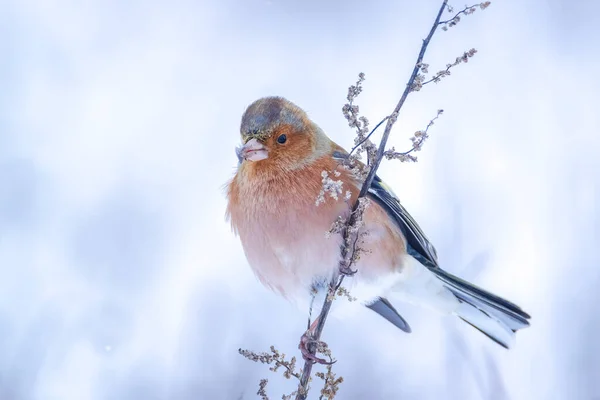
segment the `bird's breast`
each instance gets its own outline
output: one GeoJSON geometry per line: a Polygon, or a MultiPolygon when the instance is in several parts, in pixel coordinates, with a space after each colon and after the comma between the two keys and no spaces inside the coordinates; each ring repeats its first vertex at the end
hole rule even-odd
{"type": "Polygon", "coordinates": [[[307,180],[299,181],[299,176],[291,176],[290,179],[283,179],[276,182],[233,182],[229,195],[229,213],[232,225],[240,237],[249,264],[263,284],[291,299],[297,296],[296,292],[307,292],[314,281],[329,277],[338,265],[341,240],[339,235],[326,236],[336,218],[347,212],[349,206],[343,201],[328,201],[317,206],[316,200],[320,190],[320,185],[310,185],[307,180]]]}
{"type": "MultiPolygon", "coordinates": [[[[320,167],[314,170],[308,169],[294,173],[278,174],[270,179],[250,179],[239,172],[229,186],[228,199],[228,213],[233,227],[239,236],[250,266],[263,284],[298,304],[305,302],[313,284],[329,278],[338,268],[340,257],[341,235],[337,234],[326,237],[334,221],[340,216],[347,216],[350,206],[342,199],[337,200],[326,195],[325,202],[317,205],[316,201],[322,188],[321,171],[328,168],[320,167]]],[[[387,277],[396,274],[402,266],[402,259],[405,249],[401,232],[381,207],[373,202],[367,209],[364,216],[364,229],[368,234],[362,238],[361,247],[365,250],[356,266],[358,272],[352,279],[353,295],[367,302],[384,292],[382,288],[389,286],[387,277]]],[[[358,189],[343,175],[339,178],[344,181],[344,191],[349,189],[357,193],[358,189]]]]}

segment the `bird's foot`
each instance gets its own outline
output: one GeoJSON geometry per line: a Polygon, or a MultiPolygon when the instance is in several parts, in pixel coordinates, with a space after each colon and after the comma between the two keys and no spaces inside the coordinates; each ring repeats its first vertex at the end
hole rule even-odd
{"type": "Polygon", "coordinates": [[[302,356],[305,361],[309,361],[325,365],[331,365],[335,363],[335,360],[327,361],[326,359],[318,357],[311,351],[310,347],[314,345],[313,349],[315,353],[321,348],[327,348],[327,345],[322,341],[314,339],[310,330],[307,330],[301,337],[298,347],[301,352],[302,356]]]}
{"type": "Polygon", "coordinates": [[[355,275],[358,271],[359,270],[353,270],[351,267],[351,262],[341,261],[338,266],[339,272],[343,275],[347,276],[351,276],[355,275]]]}
{"type": "Polygon", "coordinates": [[[354,275],[359,271],[357,270],[352,270],[351,268],[344,266],[340,266],[339,270],[341,274],[346,276],[350,276],[350,277],[354,275]]]}

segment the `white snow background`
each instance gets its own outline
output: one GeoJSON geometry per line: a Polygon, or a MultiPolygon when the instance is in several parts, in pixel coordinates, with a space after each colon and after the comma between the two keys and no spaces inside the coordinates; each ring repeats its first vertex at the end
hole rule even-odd
{"type": "MultiPolygon", "coordinates": [[[[354,137],[341,113],[348,87],[362,71],[368,77],[357,103],[373,123],[390,113],[399,97],[441,1],[188,1],[97,1],[6,0],[0,10],[0,400],[254,399],[259,379],[267,377],[272,399],[292,390],[295,384],[236,354],[239,347],[266,351],[271,344],[289,354],[297,354],[296,345],[306,323],[305,315],[260,286],[247,265],[240,244],[224,220],[225,200],[223,186],[235,171],[240,117],[249,102],[266,95],[282,95],[299,104],[337,142],[349,148],[354,137]]],[[[517,303],[532,315],[532,327],[519,333],[515,348],[507,352],[459,320],[403,304],[396,304],[414,331],[405,335],[366,308],[351,319],[332,320],[324,334],[338,361],[333,369],[344,377],[339,399],[600,399],[599,245],[600,241],[599,35],[597,25],[600,3],[593,1],[540,0],[524,2],[495,0],[488,9],[463,18],[459,25],[435,36],[425,59],[433,73],[473,46],[479,51],[472,60],[452,70],[452,76],[409,97],[389,144],[405,149],[413,132],[423,128],[440,107],[446,111],[433,127],[417,164],[384,163],[380,171],[436,246],[443,266],[517,303]]]]}

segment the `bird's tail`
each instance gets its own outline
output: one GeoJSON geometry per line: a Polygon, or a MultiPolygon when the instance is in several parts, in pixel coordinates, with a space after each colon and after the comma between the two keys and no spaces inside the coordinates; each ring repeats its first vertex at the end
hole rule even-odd
{"type": "Polygon", "coordinates": [[[450,292],[459,300],[460,306],[453,312],[466,322],[505,348],[509,348],[514,343],[514,335],[517,330],[530,326],[528,320],[530,316],[514,304],[502,298],[484,290],[449,273],[439,268],[431,270],[450,292]]]}

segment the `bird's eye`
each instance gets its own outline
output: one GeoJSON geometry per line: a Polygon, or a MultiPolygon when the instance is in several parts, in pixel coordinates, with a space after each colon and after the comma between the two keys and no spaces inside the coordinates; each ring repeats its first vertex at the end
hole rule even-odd
{"type": "Polygon", "coordinates": [[[287,138],[285,134],[280,135],[277,139],[277,142],[281,144],[284,144],[286,142],[287,138]]]}

